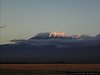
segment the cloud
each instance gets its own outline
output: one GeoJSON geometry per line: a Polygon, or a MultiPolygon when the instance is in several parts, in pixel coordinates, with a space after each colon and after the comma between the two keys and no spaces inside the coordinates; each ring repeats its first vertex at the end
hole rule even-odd
{"type": "Polygon", "coordinates": [[[4,26],[0,26],[0,30],[2,28],[6,28],[4,26]]]}
{"type": "Polygon", "coordinates": [[[12,42],[16,43],[26,41],[23,39],[14,39],[9,41],[12,42]]]}
{"type": "Polygon", "coordinates": [[[4,26],[0,26],[0,29],[5,28],[8,26],[6,25],[2,25],[4,26]]]}
{"type": "Polygon", "coordinates": [[[100,39],[100,34],[99,34],[95,37],[98,39],[100,39]]]}

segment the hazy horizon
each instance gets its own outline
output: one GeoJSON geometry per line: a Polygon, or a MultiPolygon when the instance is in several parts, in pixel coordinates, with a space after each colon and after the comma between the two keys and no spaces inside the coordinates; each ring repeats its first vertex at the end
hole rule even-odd
{"type": "Polygon", "coordinates": [[[0,10],[1,14],[0,12],[1,17],[0,22],[1,20],[0,27],[0,44],[5,44],[10,43],[10,40],[17,39],[27,39],[32,37],[36,34],[42,32],[64,32],[67,34],[82,34],[93,35],[100,34],[100,0],[0,0],[0,6],[1,4],[0,10]]]}

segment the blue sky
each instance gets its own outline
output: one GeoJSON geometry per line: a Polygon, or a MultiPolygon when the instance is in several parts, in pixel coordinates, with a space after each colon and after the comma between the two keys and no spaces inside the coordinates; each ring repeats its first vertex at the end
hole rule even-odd
{"type": "Polygon", "coordinates": [[[0,26],[8,25],[5,27],[7,28],[1,28],[0,31],[1,36],[0,43],[9,43],[9,40],[16,39],[27,39],[32,37],[36,34],[40,32],[53,32],[55,31],[60,32],[64,32],[67,34],[82,34],[95,35],[100,33],[100,0],[0,0],[1,5],[0,12],[0,22],[1,20],[0,26]]]}

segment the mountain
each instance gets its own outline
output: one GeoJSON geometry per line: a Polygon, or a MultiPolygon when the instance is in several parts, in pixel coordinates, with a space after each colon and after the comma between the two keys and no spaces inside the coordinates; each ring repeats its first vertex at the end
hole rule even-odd
{"type": "Polygon", "coordinates": [[[99,45],[100,41],[100,39],[99,39],[96,37],[91,36],[87,35],[67,35],[63,32],[46,32],[44,33],[40,33],[33,37],[27,40],[23,41],[23,39],[21,42],[15,43],[18,44],[25,44],[33,46],[37,46],[40,47],[41,46],[54,45],[58,48],[62,48],[62,47],[66,48],[71,47],[77,47],[81,46],[79,47],[92,46],[99,45]]]}
{"type": "Polygon", "coordinates": [[[20,41],[20,43],[18,39],[18,42],[14,44],[10,44],[0,45],[0,63],[100,63],[100,42],[99,35],[95,36],[81,35],[70,35],[72,36],[67,35],[62,32],[47,32],[45,33],[40,33],[33,37],[29,39],[20,41]]]}
{"type": "Polygon", "coordinates": [[[44,39],[57,38],[67,38],[65,39],[71,38],[69,39],[74,38],[72,39],[80,38],[81,35],[77,34],[78,35],[67,35],[63,32],[46,32],[42,33],[39,33],[35,36],[30,39],[44,39]]]}
{"type": "Polygon", "coordinates": [[[30,39],[44,39],[57,38],[62,38],[66,36],[64,32],[45,32],[43,33],[39,33],[35,36],[32,38],[30,39]]]}

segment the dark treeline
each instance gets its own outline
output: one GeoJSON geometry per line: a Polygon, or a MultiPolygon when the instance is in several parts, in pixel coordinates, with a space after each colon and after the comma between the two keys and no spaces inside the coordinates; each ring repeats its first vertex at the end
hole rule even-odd
{"type": "Polygon", "coordinates": [[[56,46],[55,45],[39,46],[41,47],[37,46],[33,46],[25,44],[23,44],[17,45],[13,44],[11,45],[0,45],[0,63],[38,63],[36,64],[45,63],[50,63],[52,64],[57,63],[55,64],[59,63],[57,64],[62,63],[70,63],[68,64],[73,63],[71,64],[78,63],[100,63],[100,46],[98,45],[99,46],[83,47],[78,47],[62,48],[56,48],[56,46]]]}

